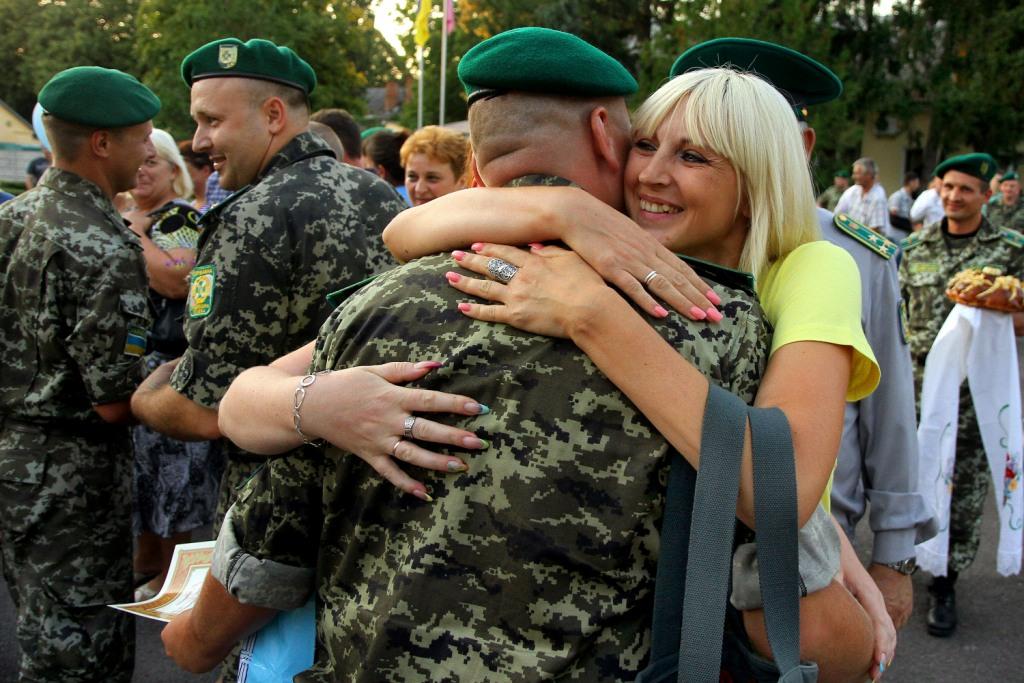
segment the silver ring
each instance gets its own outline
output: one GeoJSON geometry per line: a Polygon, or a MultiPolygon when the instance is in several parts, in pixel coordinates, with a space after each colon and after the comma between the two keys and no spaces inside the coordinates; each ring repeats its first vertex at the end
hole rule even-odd
{"type": "Polygon", "coordinates": [[[410,416],[405,419],[403,424],[404,432],[404,436],[409,439],[414,439],[413,430],[415,424],[418,418],[415,416],[410,416]]]}
{"type": "Polygon", "coordinates": [[[487,263],[487,271],[497,280],[506,284],[511,281],[518,271],[518,267],[508,262],[498,258],[491,258],[487,263]]]}
{"type": "Polygon", "coordinates": [[[397,451],[398,446],[402,443],[403,439],[397,439],[394,445],[391,450],[391,453],[392,457],[397,457],[396,453],[397,451]]]}
{"type": "Polygon", "coordinates": [[[654,269],[647,274],[643,280],[644,286],[649,286],[651,282],[658,274],[654,269]]]}

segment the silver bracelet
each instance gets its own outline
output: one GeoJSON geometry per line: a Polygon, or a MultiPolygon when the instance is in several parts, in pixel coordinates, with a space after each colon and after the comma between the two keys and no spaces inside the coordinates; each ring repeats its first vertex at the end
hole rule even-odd
{"type": "Polygon", "coordinates": [[[293,410],[293,422],[295,431],[299,436],[304,444],[315,447],[322,447],[325,443],[324,439],[320,439],[310,440],[303,432],[301,428],[301,416],[300,411],[306,395],[306,391],[316,380],[318,376],[330,373],[329,369],[305,375],[300,381],[294,393],[293,410]]]}

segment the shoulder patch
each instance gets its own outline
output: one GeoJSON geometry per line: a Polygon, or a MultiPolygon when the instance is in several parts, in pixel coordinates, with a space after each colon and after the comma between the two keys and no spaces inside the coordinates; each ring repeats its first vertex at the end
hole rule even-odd
{"type": "Polygon", "coordinates": [[[744,291],[752,296],[756,296],[754,279],[752,275],[742,271],[736,270],[688,256],[677,254],[677,256],[690,265],[699,276],[710,280],[716,283],[744,291]]]}
{"type": "Polygon", "coordinates": [[[838,212],[834,217],[834,225],[842,232],[852,237],[886,260],[890,259],[898,249],[897,244],[872,230],[868,227],[844,214],[838,212]]]}
{"type": "Polygon", "coordinates": [[[999,229],[1001,239],[1017,248],[1024,248],[1024,234],[1010,228],[1003,227],[999,229]]]}
{"type": "Polygon", "coordinates": [[[918,231],[912,233],[900,243],[901,248],[905,251],[915,247],[923,241],[922,232],[918,231]]]}

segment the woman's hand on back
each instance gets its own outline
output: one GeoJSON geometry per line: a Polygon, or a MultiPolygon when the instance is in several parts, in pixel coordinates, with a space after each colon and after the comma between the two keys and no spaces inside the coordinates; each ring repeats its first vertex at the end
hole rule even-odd
{"type": "Polygon", "coordinates": [[[453,251],[454,264],[481,275],[488,275],[488,263],[496,258],[515,266],[518,270],[508,283],[470,277],[451,271],[446,276],[450,285],[463,293],[486,300],[492,303],[459,303],[459,309],[469,317],[486,321],[504,323],[529,332],[551,337],[570,338],[575,326],[585,321],[604,296],[617,296],[588,264],[572,251],[550,246],[535,248],[530,253],[514,247],[488,244],[474,246],[478,253],[453,251]]]}

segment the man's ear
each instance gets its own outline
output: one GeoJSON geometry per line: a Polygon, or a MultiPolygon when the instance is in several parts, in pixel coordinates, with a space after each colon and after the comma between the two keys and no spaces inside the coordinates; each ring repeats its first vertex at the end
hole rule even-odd
{"type": "Polygon", "coordinates": [[[590,131],[594,154],[597,159],[607,164],[611,170],[617,173],[621,172],[624,160],[621,155],[620,148],[613,131],[614,126],[610,124],[608,109],[600,105],[592,110],[589,117],[590,131]]]}
{"type": "Polygon", "coordinates": [[[272,135],[276,135],[282,132],[288,126],[288,111],[286,106],[281,98],[275,96],[267,98],[261,106],[261,111],[268,126],[268,130],[272,135]]]}
{"type": "Polygon", "coordinates": [[[112,154],[112,133],[108,130],[96,130],[89,136],[89,146],[93,155],[102,158],[109,158],[112,154]]]}

